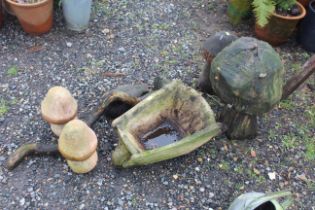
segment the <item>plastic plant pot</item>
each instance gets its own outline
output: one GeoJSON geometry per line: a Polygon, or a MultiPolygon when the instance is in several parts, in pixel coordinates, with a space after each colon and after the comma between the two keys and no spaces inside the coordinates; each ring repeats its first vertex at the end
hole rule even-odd
{"type": "Polygon", "coordinates": [[[301,21],[298,32],[297,36],[297,40],[301,45],[304,49],[309,50],[307,51],[315,52],[315,0],[314,0],[309,3],[306,17],[301,21]]]}
{"type": "Polygon", "coordinates": [[[67,27],[68,29],[80,32],[81,31],[85,30],[88,26],[90,18],[92,2],[92,0],[62,0],[63,13],[66,21],[67,27]]]}
{"type": "Polygon", "coordinates": [[[124,114],[114,120],[112,124],[119,136],[119,142],[112,155],[113,165],[125,168],[135,166],[146,165],[166,160],[187,154],[192,151],[198,148],[209,141],[221,132],[221,125],[215,121],[214,114],[210,107],[203,97],[196,91],[189,87],[185,86],[182,82],[175,80],[161,89],[154,92],[124,114]],[[150,141],[144,141],[140,138],[165,123],[169,121],[180,134],[175,141],[154,143],[150,145],[150,141]]]}
{"type": "Polygon", "coordinates": [[[39,35],[47,32],[51,29],[53,21],[53,0],[44,0],[37,3],[18,3],[12,0],[6,0],[12,10],[17,17],[24,31],[27,33],[35,35],[39,35]]]}

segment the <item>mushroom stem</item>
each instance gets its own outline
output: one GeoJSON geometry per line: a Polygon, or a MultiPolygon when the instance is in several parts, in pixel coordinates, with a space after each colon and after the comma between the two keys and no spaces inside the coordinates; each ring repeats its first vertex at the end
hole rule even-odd
{"type": "Polygon", "coordinates": [[[60,135],[65,124],[52,124],[51,122],[50,126],[52,131],[56,136],[60,136],[60,135]]]}
{"type": "Polygon", "coordinates": [[[227,126],[227,129],[225,133],[228,138],[231,139],[235,139],[239,140],[246,139],[251,139],[257,136],[257,116],[255,115],[251,115],[244,113],[238,112],[232,108],[225,107],[225,108],[221,114],[220,119],[219,121],[223,123],[223,124],[227,126]]]}
{"type": "Polygon", "coordinates": [[[303,65],[303,69],[299,72],[290,78],[287,82],[283,88],[282,100],[286,99],[290,95],[305,81],[315,72],[315,55],[314,55],[303,65]]]}
{"type": "Polygon", "coordinates": [[[44,155],[51,154],[55,154],[59,153],[57,144],[50,144],[32,143],[27,143],[29,144],[24,144],[17,149],[13,154],[11,154],[7,161],[7,163],[6,165],[9,170],[11,170],[15,168],[25,157],[32,154],[41,155],[46,154],[44,155]]]}

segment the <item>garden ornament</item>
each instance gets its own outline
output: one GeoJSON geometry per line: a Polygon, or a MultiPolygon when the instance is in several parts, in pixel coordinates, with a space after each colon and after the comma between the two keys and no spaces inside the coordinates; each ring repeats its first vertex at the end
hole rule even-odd
{"type": "MultiPolygon", "coordinates": [[[[265,42],[249,37],[242,37],[231,43],[221,51],[217,55],[212,61],[211,68],[208,68],[209,82],[215,95],[216,95],[225,103],[225,107],[220,116],[220,121],[228,127],[226,134],[229,139],[246,139],[255,137],[257,133],[257,116],[267,112],[273,108],[281,99],[285,99],[307,79],[315,70],[315,55],[304,65],[303,70],[294,76],[283,86],[283,80],[284,68],[281,60],[279,56],[271,46],[265,42]]],[[[200,76],[203,77],[203,72],[200,76]]]]}
{"type": "Polygon", "coordinates": [[[96,135],[93,130],[86,125],[83,121],[76,119],[67,123],[64,128],[58,140],[58,147],[59,151],[64,158],[69,160],[80,161],[86,160],[88,158],[94,153],[97,147],[97,143],[98,143],[96,135]]]}
{"type": "Polygon", "coordinates": [[[90,171],[95,167],[97,163],[98,157],[96,150],[98,141],[96,135],[92,129],[87,126],[85,122],[75,119],[65,125],[58,140],[58,149],[62,156],[66,159],[69,166],[74,172],[79,173],[86,173],[90,171]]]}
{"type": "Polygon", "coordinates": [[[234,200],[228,209],[229,210],[283,210],[290,206],[291,202],[291,193],[289,192],[281,192],[271,193],[267,194],[259,192],[250,192],[241,195],[234,200]],[[284,202],[281,204],[275,199],[285,197],[289,198],[284,202]]]}
{"type": "Polygon", "coordinates": [[[114,165],[125,168],[133,166],[150,164],[184,155],[196,149],[206,143],[212,138],[221,132],[221,125],[216,123],[214,114],[210,107],[203,97],[195,90],[186,86],[179,80],[175,80],[163,87],[163,88],[152,93],[130,110],[113,121],[112,125],[118,134],[119,138],[119,143],[112,155],[114,165]]]}
{"type": "Polygon", "coordinates": [[[75,118],[77,114],[78,105],[76,100],[72,96],[70,92],[66,88],[59,86],[54,87],[50,88],[41,104],[41,112],[43,119],[49,123],[51,127],[53,133],[57,136],[59,136],[65,124],[69,121],[75,118]]]}

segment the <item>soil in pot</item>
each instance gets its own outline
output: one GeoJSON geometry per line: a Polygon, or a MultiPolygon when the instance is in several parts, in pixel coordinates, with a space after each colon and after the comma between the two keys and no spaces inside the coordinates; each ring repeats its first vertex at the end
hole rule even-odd
{"type": "Polygon", "coordinates": [[[302,46],[305,49],[312,52],[315,52],[315,7],[315,0],[314,0],[309,4],[308,11],[306,17],[302,20],[300,26],[299,24],[299,28],[297,36],[297,40],[302,46]]]}
{"type": "Polygon", "coordinates": [[[297,2],[297,5],[298,9],[294,8],[289,12],[279,11],[280,15],[276,12],[271,16],[267,25],[263,27],[261,27],[256,24],[255,27],[255,32],[257,37],[262,40],[266,41],[271,44],[275,46],[285,43],[290,37],[295,30],[298,23],[306,14],[306,10],[305,9],[301,4],[297,2]],[[299,13],[299,15],[292,16],[292,14],[296,14],[299,13]],[[297,10],[299,11],[298,13],[297,10]]]}
{"type": "Polygon", "coordinates": [[[24,31],[30,34],[37,35],[42,34],[47,32],[51,29],[53,21],[53,0],[46,0],[40,1],[36,3],[19,3],[25,1],[20,1],[6,0],[10,7],[16,15],[24,31]]]}

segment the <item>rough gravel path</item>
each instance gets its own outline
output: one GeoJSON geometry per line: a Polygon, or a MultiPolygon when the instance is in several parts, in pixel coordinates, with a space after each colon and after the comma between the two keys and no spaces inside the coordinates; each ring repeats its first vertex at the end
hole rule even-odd
{"type": "MultiPolygon", "coordinates": [[[[79,102],[80,111],[84,112],[95,106],[103,93],[121,84],[134,83],[143,83],[152,84],[153,78],[159,75],[183,80],[193,86],[203,65],[199,50],[201,43],[208,35],[220,30],[229,30],[241,35],[252,35],[251,22],[234,29],[225,18],[226,2],[217,0],[208,1],[164,0],[155,1],[143,0],[127,0],[113,1],[97,0],[95,4],[94,14],[89,28],[86,32],[78,34],[70,32],[65,28],[60,9],[56,9],[54,29],[49,33],[38,38],[26,35],[13,17],[8,17],[5,26],[0,31],[0,182],[0,209],[226,209],[231,201],[241,193],[253,190],[260,191],[273,191],[288,189],[294,191],[295,205],[291,208],[309,210],[315,207],[315,165],[306,143],[315,139],[314,120],[314,93],[305,87],[301,88],[297,94],[262,118],[260,122],[261,131],[257,139],[250,141],[227,141],[223,136],[215,139],[190,155],[150,166],[123,170],[115,169],[111,163],[111,152],[118,140],[108,123],[103,118],[94,126],[99,140],[99,162],[97,168],[91,173],[84,175],[73,174],[67,166],[64,160],[58,157],[38,157],[27,160],[10,173],[4,167],[6,158],[17,146],[30,141],[45,142],[56,142],[48,126],[40,116],[39,108],[40,102],[49,88],[55,85],[61,85],[67,87],[79,102]],[[276,173],[276,180],[270,180],[269,173],[276,173]],[[114,77],[110,73],[123,73],[118,77],[114,77]]],[[[294,41],[278,49],[289,70],[287,76],[297,69],[310,55],[299,48],[294,41]]]]}

